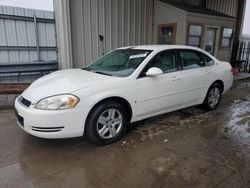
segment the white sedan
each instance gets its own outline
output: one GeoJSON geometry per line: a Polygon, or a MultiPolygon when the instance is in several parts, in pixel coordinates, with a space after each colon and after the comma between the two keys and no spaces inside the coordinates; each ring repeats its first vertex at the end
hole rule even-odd
{"type": "Polygon", "coordinates": [[[50,74],[39,79],[30,85],[15,101],[15,109],[18,125],[27,132],[35,136],[43,138],[63,138],[76,137],[84,135],[93,142],[103,144],[108,144],[116,141],[123,136],[129,123],[134,122],[169,112],[200,104],[208,110],[213,110],[217,108],[220,102],[222,94],[231,88],[233,81],[232,67],[229,63],[220,61],[206,52],[197,48],[185,46],[176,46],[153,45],[149,46],[138,46],[121,48],[113,51],[107,54],[85,68],[81,69],[74,69],[58,71],[50,74]]]}

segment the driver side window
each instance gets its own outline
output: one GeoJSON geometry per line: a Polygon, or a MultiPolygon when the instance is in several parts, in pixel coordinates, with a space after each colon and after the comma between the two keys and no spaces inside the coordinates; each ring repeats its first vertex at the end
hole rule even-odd
{"type": "Polygon", "coordinates": [[[166,51],[156,55],[151,61],[149,65],[146,70],[147,72],[150,68],[155,67],[160,69],[164,72],[162,73],[174,72],[172,71],[177,71],[176,61],[175,56],[175,51],[166,51]]]}

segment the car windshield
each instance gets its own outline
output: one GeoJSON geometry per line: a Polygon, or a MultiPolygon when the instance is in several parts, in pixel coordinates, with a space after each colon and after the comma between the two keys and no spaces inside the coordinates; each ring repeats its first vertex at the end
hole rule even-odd
{"type": "Polygon", "coordinates": [[[111,52],[106,55],[105,55],[84,69],[90,71],[95,72],[101,74],[120,77],[126,77],[132,74],[135,70],[142,62],[151,52],[150,50],[146,50],[128,49],[123,49],[119,50],[116,50],[111,52]]]}

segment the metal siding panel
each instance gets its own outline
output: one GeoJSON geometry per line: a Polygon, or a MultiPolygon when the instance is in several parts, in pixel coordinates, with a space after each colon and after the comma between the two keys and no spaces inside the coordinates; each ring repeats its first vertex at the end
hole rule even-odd
{"type": "Polygon", "coordinates": [[[37,52],[33,51],[30,51],[29,54],[29,58],[31,62],[33,61],[37,61],[38,60],[37,57],[37,52]]]}
{"type": "Polygon", "coordinates": [[[144,20],[143,25],[143,32],[144,30],[143,35],[143,44],[146,44],[147,43],[147,39],[146,32],[147,28],[146,24],[147,26],[146,22],[147,23],[146,19],[147,15],[147,4],[146,0],[143,0],[144,4],[143,8],[144,6],[144,14],[143,15],[144,19],[142,20],[144,20]]]}
{"type": "MultiPolygon", "coordinates": [[[[24,21],[16,21],[16,26],[17,38],[18,46],[28,46],[28,40],[26,30],[26,25],[24,21]]],[[[23,52],[19,52],[19,61],[22,62],[29,62],[29,52],[27,51],[21,51],[23,52]]]]}
{"type": "Polygon", "coordinates": [[[9,56],[7,51],[0,51],[0,55],[1,59],[0,57],[0,63],[8,63],[9,61],[9,56]]]}
{"type": "Polygon", "coordinates": [[[117,48],[116,47],[116,37],[117,39],[116,34],[116,13],[115,0],[110,0],[110,4],[111,10],[110,14],[111,20],[110,25],[111,23],[110,28],[111,32],[110,33],[111,37],[110,35],[111,41],[111,49],[117,48]]]}
{"type": "Polygon", "coordinates": [[[72,44],[72,48],[75,50],[72,50],[73,60],[73,64],[76,68],[76,65],[83,66],[84,60],[85,60],[83,55],[82,55],[85,51],[83,47],[83,46],[80,45],[84,43],[84,37],[81,37],[83,32],[83,10],[82,1],[71,1],[70,7],[71,17],[70,15],[71,23],[71,35],[73,43],[72,44]],[[82,49],[82,53],[79,53],[79,49],[82,49]]]}
{"type": "Polygon", "coordinates": [[[84,54],[86,54],[85,59],[86,57],[86,62],[89,63],[92,61],[92,48],[91,31],[90,14],[90,0],[86,0],[84,5],[83,4],[84,22],[84,32],[83,30],[84,34],[84,38],[85,44],[84,48],[86,53],[84,54]]]}
{"type": "Polygon", "coordinates": [[[152,6],[151,0],[105,0],[107,1],[99,0],[87,0],[83,1],[79,0],[70,1],[70,8],[72,32],[72,41],[74,65],[76,67],[81,66],[85,62],[88,64],[101,55],[113,49],[118,47],[139,44],[143,44],[147,43],[146,40],[150,41],[152,26],[152,6]],[[99,34],[104,35],[104,40],[103,45],[99,40],[99,34]],[[147,21],[151,22],[147,24],[147,21]],[[148,31],[150,35],[147,35],[148,31]]]}
{"type": "Polygon", "coordinates": [[[233,6],[233,1],[235,0],[231,0],[229,1],[230,7],[228,11],[229,14],[232,15],[233,15],[233,11],[234,7],[233,6]]]}
{"type": "Polygon", "coordinates": [[[25,9],[25,16],[33,17],[35,15],[35,11],[31,9],[25,9]]]}
{"type": "Polygon", "coordinates": [[[118,32],[119,26],[119,13],[118,12],[119,10],[118,5],[119,7],[118,1],[115,1],[115,7],[114,5],[115,9],[115,35],[116,37],[115,48],[118,48],[119,44],[118,46],[119,40],[119,36],[118,32]]]}
{"type": "Polygon", "coordinates": [[[14,11],[13,9],[14,13],[14,15],[23,16],[25,15],[25,11],[24,10],[26,9],[18,7],[14,7],[14,11]]]}
{"type": "MultiPolygon", "coordinates": [[[[36,46],[36,41],[34,23],[30,22],[10,20],[6,19],[7,20],[0,20],[0,45],[5,46],[36,46]]],[[[0,63],[16,62],[25,62],[37,60],[37,52],[33,51],[15,51],[0,51],[1,57],[0,63]]],[[[45,11],[28,9],[21,8],[0,6],[0,13],[12,15],[33,17],[36,13],[38,17],[45,18],[54,18],[54,13],[49,11],[45,11]]],[[[42,46],[56,46],[56,41],[55,24],[47,24],[39,23],[39,41],[42,46]]],[[[56,59],[57,55],[56,51],[52,51],[48,52],[46,51],[41,52],[41,56],[43,60],[48,60],[49,57],[55,59],[56,59]]]]}
{"type": "Polygon", "coordinates": [[[135,34],[134,36],[135,31],[134,33],[135,25],[135,8],[134,6],[135,0],[131,0],[130,7],[129,5],[130,12],[130,16],[131,14],[129,21],[129,31],[130,35],[129,40],[129,45],[133,45],[135,40],[135,34]]]}
{"type": "Polygon", "coordinates": [[[54,16],[54,12],[50,11],[44,11],[44,18],[50,19],[54,19],[55,17],[54,16]]]}
{"type": "Polygon", "coordinates": [[[17,37],[18,45],[21,46],[28,46],[28,40],[26,32],[26,28],[25,21],[16,21],[16,29],[17,37]]]}
{"type": "Polygon", "coordinates": [[[128,46],[129,45],[130,31],[129,32],[130,28],[129,30],[130,26],[129,28],[130,12],[130,0],[125,0],[124,15],[124,46],[128,46]]]}
{"type": "Polygon", "coordinates": [[[122,0],[120,2],[119,0],[117,6],[118,10],[117,8],[118,13],[117,18],[117,45],[118,47],[122,47],[123,45],[124,38],[123,23],[123,13],[124,15],[123,7],[124,1],[122,0]]]}
{"type": "Polygon", "coordinates": [[[39,45],[42,46],[47,46],[47,42],[46,31],[46,24],[44,23],[40,23],[36,24],[38,25],[38,31],[39,45]]]}
{"type": "Polygon", "coordinates": [[[234,11],[232,15],[236,17],[237,16],[237,12],[239,4],[238,1],[240,0],[236,0],[235,2],[234,0],[234,8],[235,6],[234,11]]]}
{"type": "Polygon", "coordinates": [[[104,41],[106,53],[107,52],[111,50],[111,13],[110,15],[111,11],[111,0],[107,0],[105,3],[105,22],[104,20],[105,24],[105,34],[104,38],[105,37],[104,41]]]}
{"type": "Polygon", "coordinates": [[[219,0],[221,1],[215,0],[207,0],[206,5],[207,8],[223,13],[228,15],[236,17],[237,15],[238,0],[219,0]]]}
{"type": "Polygon", "coordinates": [[[46,32],[46,38],[47,46],[56,46],[56,37],[55,24],[49,23],[47,23],[45,24],[46,28],[45,26],[46,32]]]}
{"type": "Polygon", "coordinates": [[[36,17],[41,18],[45,18],[44,13],[44,11],[40,10],[35,10],[35,13],[36,17]]]}
{"type": "Polygon", "coordinates": [[[28,45],[30,46],[34,46],[36,45],[36,41],[35,30],[34,23],[28,22],[26,24],[27,31],[28,45]]]}
{"type": "Polygon", "coordinates": [[[97,59],[99,55],[97,54],[99,53],[98,44],[99,37],[98,36],[98,21],[97,0],[91,0],[90,5],[90,19],[91,39],[91,44],[92,58],[91,56],[92,60],[93,60],[97,59]]]}
{"type": "Polygon", "coordinates": [[[141,20],[142,14],[142,2],[141,1],[143,0],[138,0],[138,20],[137,18],[138,23],[137,32],[138,30],[137,34],[136,39],[137,37],[137,43],[140,44],[141,44],[141,28],[142,18],[141,20]]]}
{"type": "Polygon", "coordinates": [[[23,51],[19,52],[20,63],[21,62],[29,62],[30,61],[29,52],[23,51]]]}
{"type": "MultiPolygon", "coordinates": [[[[0,20],[0,45],[3,46],[7,46],[7,40],[5,27],[4,22],[4,20],[0,20]]],[[[9,53],[6,51],[0,51],[0,63],[5,63],[9,62],[9,53]]],[[[2,9],[1,10],[2,12],[2,9]]]]}
{"type": "Polygon", "coordinates": [[[1,7],[3,8],[3,14],[10,14],[10,15],[14,14],[14,8],[9,6],[5,6],[1,7]]]}
{"type": "Polygon", "coordinates": [[[41,60],[46,61],[48,61],[48,52],[46,51],[42,51],[41,50],[40,55],[41,60]]]}
{"type": "Polygon", "coordinates": [[[126,0],[122,0],[121,9],[122,9],[121,12],[120,22],[118,23],[121,23],[121,33],[122,37],[121,38],[121,45],[119,46],[123,46],[124,44],[124,35],[125,33],[124,28],[124,24],[125,10],[124,11],[125,7],[125,2],[124,1],[126,0]]]}
{"type": "Polygon", "coordinates": [[[20,62],[19,53],[18,51],[10,51],[9,54],[9,59],[10,63],[16,63],[20,62]]]}
{"type": "Polygon", "coordinates": [[[3,46],[7,45],[7,40],[5,27],[4,20],[2,19],[0,19],[0,45],[3,46]]]}
{"type": "Polygon", "coordinates": [[[57,53],[53,51],[49,51],[47,52],[48,58],[49,61],[54,60],[58,59],[57,58],[57,53]]]}
{"type": "MultiPolygon", "coordinates": [[[[105,14],[104,5],[104,1],[99,1],[98,4],[98,30],[99,34],[105,36],[105,14]]],[[[98,39],[99,43],[98,47],[99,51],[99,56],[100,56],[106,52],[105,49],[104,42],[105,44],[106,39],[105,37],[103,42],[102,42],[99,40],[98,39]]]]}
{"type": "Polygon", "coordinates": [[[17,44],[17,37],[15,25],[15,21],[11,20],[4,20],[5,24],[6,35],[7,41],[7,45],[10,46],[16,46],[17,44]]]}

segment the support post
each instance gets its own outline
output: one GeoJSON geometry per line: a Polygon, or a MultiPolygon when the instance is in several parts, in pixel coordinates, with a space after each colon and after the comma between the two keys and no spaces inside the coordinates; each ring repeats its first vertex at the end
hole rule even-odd
{"type": "Polygon", "coordinates": [[[244,14],[243,16],[245,6],[246,4],[246,0],[239,0],[238,3],[237,17],[235,18],[237,18],[235,31],[234,35],[234,39],[232,51],[231,61],[231,65],[234,67],[236,67],[237,55],[240,41],[239,40],[241,32],[242,24],[243,26],[243,22],[244,18],[243,20],[244,14]]]}

